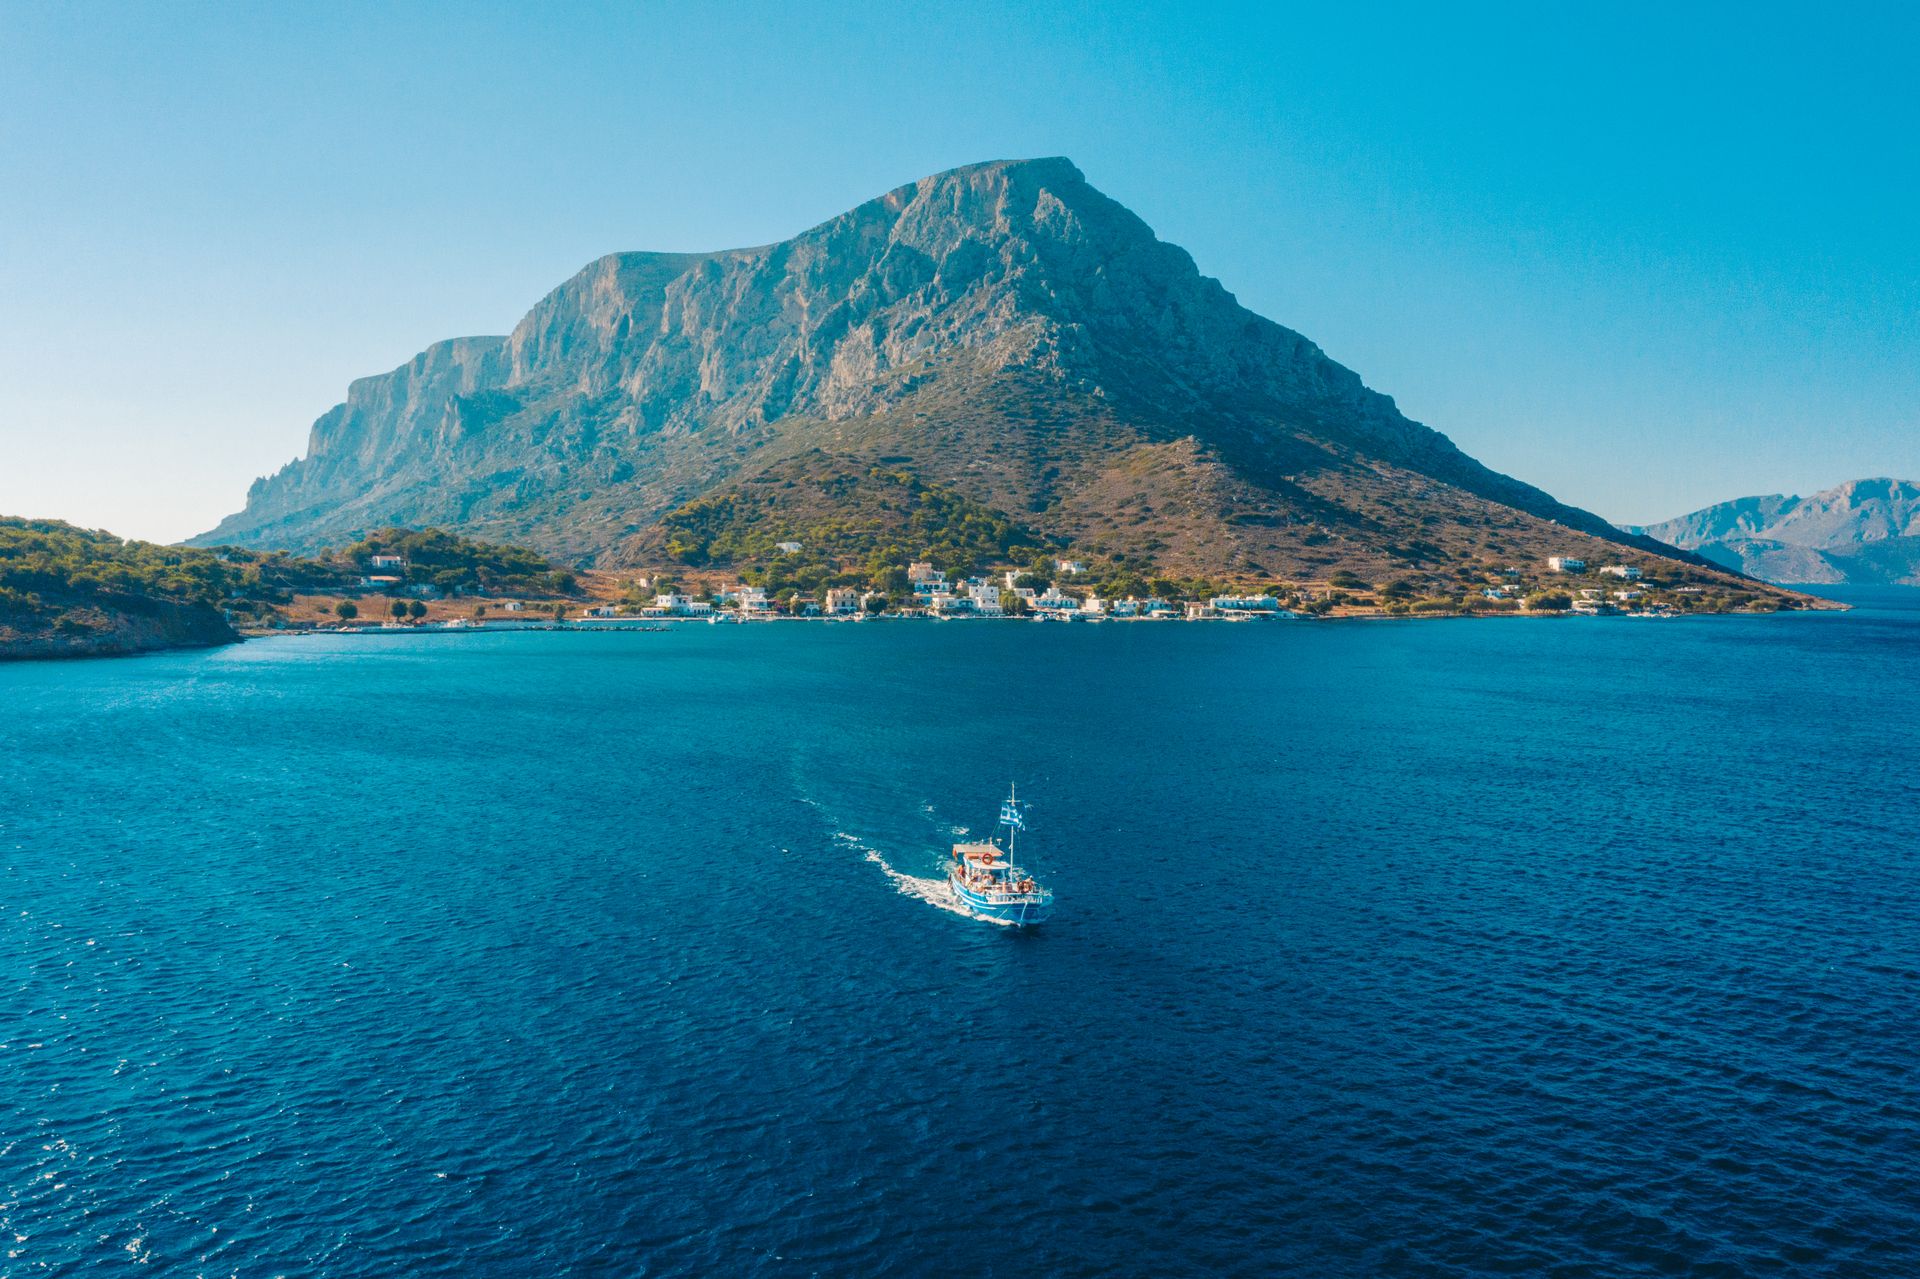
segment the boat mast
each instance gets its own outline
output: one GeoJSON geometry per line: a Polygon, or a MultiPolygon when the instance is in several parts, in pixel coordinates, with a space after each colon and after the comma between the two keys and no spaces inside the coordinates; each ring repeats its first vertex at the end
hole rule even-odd
{"type": "Polygon", "coordinates": [[[1014,850],[1017,831],[1019,827],[1019,814],[1017,804],[1017,785],[1010,782],[1009,799],[1003,808],[1002,821],[1006,823],[1008,830],[1008,869],[1007,878],[1011,881],[1011,873],[1014,861],[1014,850]]]}

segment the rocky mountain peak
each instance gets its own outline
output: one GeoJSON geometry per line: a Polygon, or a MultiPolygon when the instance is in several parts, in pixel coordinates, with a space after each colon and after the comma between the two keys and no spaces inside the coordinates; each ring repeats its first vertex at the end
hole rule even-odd
{"type": "MultiPolygon", "coordinates": [[[[253,487],[246,509],[203,538],[309,547],[386,523],[435,522],[593,559],[639,552],[646,530],[669,508],[804,447],[898,459],[1031,522],[1115,526],[1116,542],[1148,548],[1166,540],[1099,507],[1152,487],[1196,512],[1194,525],[1303,531],[1345,507],[1307,491],[1313,477],[1343,474],[1371,489],[1405,472],[1593,537],[1622,538],[1609,524],[1465,457],[1445,436],[1411,421],[1303,336],[1249,311],[1131,212],[1094,188],[1068,159],[1053,157],[966,165],[902,185],[780,243],[702,253],[617,252],[592,262],[539,301],[509,335],[439,342],[396,371],[354,382],[345,401],[315,422],[307,456],[253,487]]],[[[1193,546],[1193,561],[1249,559],[1281,533],[1225,533],[1219,547],[1193,546]]]]}

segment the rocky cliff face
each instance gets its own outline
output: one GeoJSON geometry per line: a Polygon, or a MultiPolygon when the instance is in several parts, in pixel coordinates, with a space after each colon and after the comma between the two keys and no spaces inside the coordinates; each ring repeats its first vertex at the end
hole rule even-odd
{"type": "Polygon", "coordinates": [[[1711,560],[1768,581],[1797,584],[1920,584],[1920,484],[1885,478],[1853,481],[1807,497],[1775,495],[1737,499],[1645,528],[1645,534],[1697,552],[1711,560]]]}
{"type": "Polygon", "coordinates": [[[596,261],[536,305],[510,335],[440,342],[395,372],[353,383],[346,401],[315,422],[307,455],[252,487],[245,509],[195,541],[314,549],[382,524],[440,524],[604,565],[647,557],[659,516],[680,504],[803,454],[904,466],[1090,551],[1138,555],[1190,571],[1301,571],[1333,564],[1371,566],[1444,561],[1466,555],[1508,556],[1602,539],[1672,554],[1470,459],[1442,435],[1411,421],[1304,337],[1256,315],[1062,159],[972,165],[904,186],[779,245],[703,254],[622,253],[596,261]]]}

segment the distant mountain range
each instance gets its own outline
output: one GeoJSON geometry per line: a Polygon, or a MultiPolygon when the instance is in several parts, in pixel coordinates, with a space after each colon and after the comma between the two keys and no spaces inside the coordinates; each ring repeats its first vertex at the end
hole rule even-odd
{"type": "Polygon", "coordinates": [[[1189,258],[1059,158],[975,164],[908,184],[781,244],[709,253],[620,253],[596,261],[543,299],[509,335],[442,341],[393,372],[360,380],[313,426],[307,455],[252,486],[244,509],[193,541],[314,550],[389,524],[433,524],[534,548],[579,565],[717,562],[815,532],[847,553],[919,553],[929,493],[950,517],[1096,558],[1173,573],[1313,579],[1333,571],[1438,577],[1563,554],[1604,561],[1632,554],[1704,564],[1481,465],[1296,333],[1248,311],[1189,258]]]}
{"type": "Polygon", "coordinates": [[[1920,584],[1920,484],[1886,478],[1856,480],[1807,497],[1776,495],[1748,497],[1714,505],[1688,515],[1632,530],[1692,551],[1729,568],[1778,584],[1920,584]]]}

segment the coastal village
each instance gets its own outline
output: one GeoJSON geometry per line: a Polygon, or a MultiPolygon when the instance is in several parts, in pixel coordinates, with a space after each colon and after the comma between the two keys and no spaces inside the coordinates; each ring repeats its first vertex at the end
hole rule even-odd
{"type": "MultiPolygon", "coordinates": [[[[1339,571],[1318,582],[1265,584],[1201,593],[1103,593],[1101,574],[1086,562],[1062,556],[1028,566],[1001,566],[986,572],[953,575],[925,559],[904,565],[904,589],[885,591],[857,585],[828,585],[816,590],[776,589],[735,576],[684,570],[632,574],[582,569],[566,573],[574,599],[436,585],[422,578],[403,554],[381,551],[360,557],[367,571],[353,583],[302,601],[312,618],[283,619],[270,629],[396,630],[569,628],[622,629],[686,622],[731,623],[783,620],[859,621],[872,619],[1005,620],[1081,623],[1117,621],[1249,621],[1284,618],[1526,615],[1667,617],[1695,611],[1727,611],[1727,600],[1690,580],[1661,580],[1632,562],[1596,565],[1574,556],[1553,556],[1529,570],[1516,566],[1459,574],[1442,594],[1433,583],[1396,579],[1376,584],[1339,571]]],[[[776,546],[781,555],[798,557],[805,546],[792,540],[776,546]]]]}

